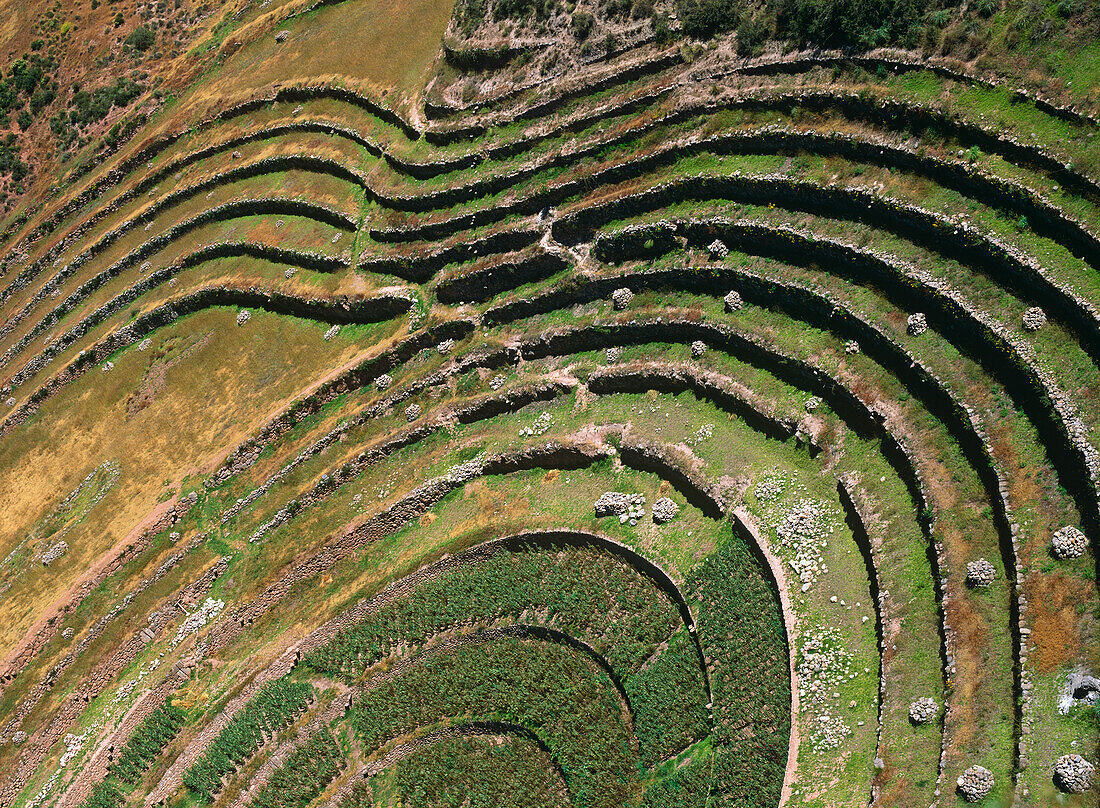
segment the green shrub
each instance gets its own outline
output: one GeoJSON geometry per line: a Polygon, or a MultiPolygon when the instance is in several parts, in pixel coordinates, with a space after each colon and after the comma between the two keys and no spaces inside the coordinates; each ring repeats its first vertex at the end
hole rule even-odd
{"type": "Polygon", "coordinates": [[[156,35],[154,30],[147,25],[142,25],[133,30],[127,37],[125,41],[125,45],[134,50],[143,53],[153,46],[156,40],[156,35]]]}
{"type": "Polygon", "coordinates": [[[927,0],[769,0],[768,7],[776,18],[777,30],[780,34],[802,43],[811,43],[829,47],[850,47],[869,48],[900,41],[914,23],[922,19],[927,7],[927,0]]]}
{"type": "Polygon", "coordinates": [[[586,40],[590,34],[595,24],[595,19],[592,14],[585,12],[577,12],[572,15],[571,23],[571,27],[573,35],[577,40],[582,41],[586,40]]]}
{"type": "Polygon", "coordinates": [[[717,34],[731,31],[739,25],[745,10],[745,4],[739,0],[677,0],[677,13],[681,21],[683,31],[687,36],[697,39],[708,39],[717,34]]]}

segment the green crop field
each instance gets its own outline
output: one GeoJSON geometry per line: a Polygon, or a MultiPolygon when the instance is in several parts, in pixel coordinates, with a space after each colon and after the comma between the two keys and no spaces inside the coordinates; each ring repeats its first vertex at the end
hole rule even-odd
{"type": "Polygon", "coordinates": [[[1090,808],[1100,801],[1100,181],[1100,6],[1079,0],[170,0],[0,0],[0,808],[961,808],[1090,808]]]}

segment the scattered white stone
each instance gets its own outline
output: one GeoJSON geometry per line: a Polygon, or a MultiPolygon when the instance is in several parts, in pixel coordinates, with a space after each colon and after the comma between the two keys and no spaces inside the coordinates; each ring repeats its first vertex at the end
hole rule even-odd
{"type": "Polygon", "coordinates": [[[281,30],[275,34],[274,38],[276,42],[281,44],[287,41],[289,37],[290,33],[288,30],[281,30]]]}
{"type": "Polygon", "coordinates": [[[860,353],[861,349],[859,343],[854,340],[850,340],[845,343],[845,353],[849,355],[855,355],[860,353]]]}
{"type": "Polygon", "coordinates": [[[108,372],[114,369],[115,366],[113,362],[107,360],[102,367],[103,372],[108,372]]]}
{"type": "Polygon", "coordinates": [[[455,343],[453,339],[448,339],[439,343],[437,347],[438,354],[447,355],[454,351],[455,343]]]}
{"type": "Polygon", "coordinates": [[[181,537],[180,532],[176,531],[172,531],[174,532],[170,532],[169,537],[170,541],[174,543],[178,541],[181,537]]]}
{"type": "Polygon", "coordinates": [[[816,410],[823,403],[821,397],[814,396],[807,400],[804,405],[806,412],[810,413],[816,410]]]}
{"type": "Polygon", "coordinates": [[[1086,536],[1077,528],[1073,526],[1065,526],[1054,533],[1052,540],[1052,551],[1055,557],[1061,559],[1080,558],[1086,551],[1088,542],[1086,536]]]}
{"type": "Polygon", "coordinates": [[[524,437],[539,436],[546,433],[551,427],[553,418],[550,412],[543,412],[537,417],[532,425],[521,429],[519,434],[524,437]]]}
{"type": "Polygon", "coordinates": [[[1022,316],[1022,323],[1025,330],[1030,331],[1036,331],[1043,327],[1047,321],[1047,317],[1044,311],[1040,307],[1034,306],[1028,308],[1022,316]]]}
{"type": "Polygon", "coordinates": [[[659,499],[653,504],[652,511],[652,518],[655,523],[660,524],[666,523],[676,517],[680,509],[679,506],[670,498],[664,497],[659,499]]]}
{"type": "Polygon", "coordinates": [[[607,364],[612,364],[620,360],[623,354],[623,348],[619,346],[613,346],[615,347],[610,347],[605,350],[605,356],[607,364]]]}
{"type": "Polygon", "coordinates": [[[236,322],[238,326],[242,326],[249,321],[251,315],[248,310],[241,310],[238,314],[236,318],[236,322]]]}
{"type": "Polygon", "coordinates": [[[1091,786],[1095,766],[1078,754],[1068,754],[1060,757],[1057,761],[1054,768],[1054,779],[1057,786],[1064,791],[1071,793],[1081,793],[1087,791],[1091,786]]]}
{"type": "Polygon", "coordinates": [[[915,724],[926,724],[931,722],[937,717],[939,708],[937,702],[930,697],[923,697],[909,704],[909,718],[915,724]]]}
{"type": "Polygon", "coordinates": [[[984,558],[980,558],[967,564],[967,575],[966,580],[968,585],[975,588],[982,588],[990,586],[996,580],[996,570],[992,564],[984,558]]]}
{"type": "Polygon", "coordinates": [[[693,357],[701,357],[707,350],[707,346],[705,342],[701,341],[693,341],[690,346],[691,353],[693,357]]]}
{"type": "Polygon", "coordinates": [[[907,317],[907,332],[913,336],[918,336],[927,331],[928,325],[925,313],[916,313],[907,317]]]}
{"type": "Polygon", "coordinates": [[[325,341],[329,341],[333,339],[339,332],[341,326],[334,324],[324,333],[323,338],[325,341]]]}
{"type": "Polygon", "coordinates": [[[150,347],[152,342],[151,338],[146,338],[141,341],[137,347],[137,350],[144,352],[150,347]]]}
{"type": "Polygon", "coordinates": [[[23,743],[28,739],[28,735],[25,731],[19,730],[14,733],[12,737],[12,743],[17,746],[21,745],[23,743]]]}
{"type": "Polygon", "coordinates": [[[506,383],[506,377],[502,374],[498,374],[489,382],[489,388],[495,391],[499,389],[506,383]]]}
{"type": "Polygon", "coordinates": [[[66,627],[61,633],[62,637],[67,640],[72,638],[75,634],[75,630],[71,627],[66,627]]]}
{"type": "Polygon", "coordinates": [[[995,784],[992,772],[978,764],[967,769],[957,780],[958,789],[965,800],[969,802],[976,802],[982,799],[991,792],[995,784]]]}
{"type": "Polygon", "coordinates": [[[407,421],[413,421],[420,417],[422,410],[421,406],[415,403],[410,405],[403,411],[407,421]]]}
{"type": "Polygon", "coordinates": [[[744,304],[741,295],[736,291],[730,291],[724,298],[725,312],[733,312],[741,309],[744,304]]]}
{"type": "Polygon", "coordinates": [[[626,308],[634,297],[634,293],[629,289],[624,287],[614,290],[611,296],[614,310],[622,310],[626,308]]]}
{"type": "Polygon", "coordinates": [[[208,597],[197,610],[187,615],[182,622],[171,644],[173,648],[180,643],[184,638],[202,628],[218,616],[224,608],[225,604],[223,600],[208,597]]]}
{"type": "Polygon", "coordinates": [[[6,401],[6,405],[9,407],[13,407],[16,403],[16,399],[13,397],[9,397],[6,401]]]}
{"type": "Polygon", "coordinates": [[[297,270],[296,268],[288,268],[284,273],[284,278],[289,279],[293,277],[296,274],[297,270]]]}

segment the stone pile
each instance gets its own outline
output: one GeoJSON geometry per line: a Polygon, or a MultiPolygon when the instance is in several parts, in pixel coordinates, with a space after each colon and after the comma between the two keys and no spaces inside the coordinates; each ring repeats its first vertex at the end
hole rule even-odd
{"type": "Polygon", "coordinates": [[[448,355],[454,350],[455,342],[453,339],[446,339],[439,343],[437,347],[438,353],[442,355],[448,355]]]}
{"type": "Polygon", "coordinates": [[[927,331],[928,326],[927,319],[924,313],[916,313],[907,317],[907,332],[913,336],[918,336],[927,331]]]}
{"type": "Polygon", "coordinates": [[[622,357],[623,351],[622,347],[616,346],[612,347],[608,347],[605,351],[605,356],[607,364],[612,364],[618,361],[622,357]]]}
{"type": "Polygon", "coordinates": [[[849,355],[855,355],[860,353],[861,349],[859,343],[854,340],[850,340],[845,343],[845,353],[849,355]]]}
{"type": "Polygon", "coordinates": [[[932,722],[936,717],[938,713],[938,705],[936,701],[929,697],[923,697],[909,704],[909,717],[912,723],[917,724],[926,724],[932,722]]]}
{"type": "Polygon", "coordinates": [[[404,411],[404,414],[407,420],[411,422],[417,419],[421,415],[422,409],[420,405],[414,403],[409,405],[404,411]]]}
{"type": "Polygon", "coordinates": [[[322,338],[326,341],[329,341],[335,337],[339,332],[341,326],[333,324],[324,334],[322,338]]]}
{"type": "Polygon", "coordinates": [[[594,504],[595,516],[600,517],[617,515],[621,524],[627,523],[636,524],[637,520],[644,517],[645,509],[645,495],[609,491],[602,494],[594,504]]]}
{"type": "Polygon", "coordinates": [[[737,291],[731,291],[723,298],[726,312],[733,312],[739,310],[744,306],[743,301],[740,295],[737,291]]]}
{"type": "Polygon", "coordinates": [[[670,498],[664,497],[657,500],[652,507],[652,517],[654,522],[658,524],[666,523],[676,517],[679,511],[679,506],[670,498]]]}
{"type": "Polygon", "coordinates": [[[376,378],[375,383],[376,388],[381,391],[384,391],[392,385],[393,381],[392,377],[388,374],[382,374],[376,378]]]}
{"type": "Polygon", "coordinates": [[[1027,309],[1022,316],[1022,323],[1025,330],[1030,331],[1036,331],[1043,327],[1047,321],[1047,317],[1044,311],[1039,307],[1034,306],[1027,309]]]}
{"type": "Polygon", "coordinates": [[[1091,788],[1094,766],[1079,754],[1068,754],[1060,757],[1057,761],[1054,768],[1054,779],[1057,786],[1064,791],[1071,793],[1081,793],[1091,788]]]}
{"type": "Polygon", "coordinates": [[[690,346],[691,353],[693,357],[700,357],[707,351],[707,345],[702,341],[693,341],[690,346]]]}
{"type": "Polygon", "coordinates": [[[236,318],[236,322],[238,326],[242,326],[247,323],[251,316],[250,312],[247,310],[241,310],[238,314],[236,318]]]}
{"type": "Polygon", "coordinates": [[[633,292],[629,289],[624,287],[614,290],[611,296],[614,310],[622,310],[626,308],[634,297],[633,292]]]}
{"type": "Polygon", "coordinates": [[[489,382],[489,386],[491,390],[497,390],[501,388],[506,383],[506,379],[504,375],[498,374],[489,382]]]}
{"type": "Polygon", "coordinates": [[[992,564],[984,558],[980,558],[967,564],[967,572],[966,581],[969,586],[973,588],[984,588],[989,586],[996,580],[996,570],[992,564]]]}
{"type": "Polygon", "coordinates": [[[707,246],[708,253],[712,259],[719,260],[725,258],[729,253],[728,247],[720,240],[717,239],[707,246]]]}
{"type": "Polygon", "coordinates": [[[1087,548],[1087,538],[1080,530],[1072,526],[1065,526],[1054,533],[1052,540],[1052,551],[1055,557],[1061,559],[1079,558],[1084,555],[1087,548]]]}
{"type": "Polygon", "coordinates": [[[967,769],[957,780],[958,790],[967,802],[978,802],[992,791],[994,784],[994,777],[989,770],[979,765],[975,765],[967,769]]]}

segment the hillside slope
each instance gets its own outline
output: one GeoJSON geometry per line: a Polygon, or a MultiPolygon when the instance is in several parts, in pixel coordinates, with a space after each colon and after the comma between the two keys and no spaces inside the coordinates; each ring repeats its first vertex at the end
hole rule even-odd
{"type": "Polygon", "coordinates": [[[1082,5],[887,3],[552,2],[400,0],[35,4],[4,16],[0,103],[8,87],[0,259],[0,806],[760,806],[1097,805],[1100,506],[1100,103],[1096,9],[1082,5]]]}

